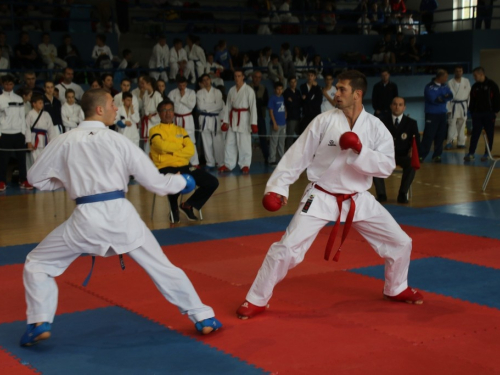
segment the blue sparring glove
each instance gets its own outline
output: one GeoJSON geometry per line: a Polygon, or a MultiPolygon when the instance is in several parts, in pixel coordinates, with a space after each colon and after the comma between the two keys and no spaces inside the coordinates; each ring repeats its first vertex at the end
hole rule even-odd
{"type": "Polygon", "coordinates": [[[126,124],[121,120],[120,120],[116,122],[116,125],[120,127],[121,128],[125,128],[126,126],[126,124]]]}
{"type": "Polygon", "coordinates": [[[194,178],[191,175],[187,174],[181,174],[181,175],[186,181],[186,186],[182,191],[181,189],[180,194],[186,194],[191,192],[195,189],[196,185],[194,178]]]}

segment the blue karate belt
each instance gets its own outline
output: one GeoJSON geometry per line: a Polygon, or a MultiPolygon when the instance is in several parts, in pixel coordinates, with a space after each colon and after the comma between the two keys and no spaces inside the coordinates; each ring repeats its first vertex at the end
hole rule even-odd
{"type": "MultiPolygon", "coordinates": [[[[200,115],[204,116],[204,118],[202,126],[202,131],[204,131],[206,123],[206,118],[209,117],[216,117],[220,114],[216,113],[212,113],[200,111],[200,115]]],[[[217,133],[217,126],[215,126],[215,136],[217,133]]]]}
{"type": "MultiPolygon", "coordinates": [[[[75,200],[77,205],[92,203],[112,200],[125,198],[125,192],[120,190],[121,191],[116,191],[97,194],[88,196],[80,197],[75,200]]],[[[88,275],[84,281],[82,286],[86,287],[91,277],[93,270],[95,262],[95,256],[92,256],[92,262],[91,269],[88,275]]],[[[122,270],[125,270],[125,266],[122,254],[120,254],[119,259],[122,270]]]]}
{"type": "Polygon", "coordinates": [[[451,118],[455,117],[454,116],[455,110],[456,105],[459,104],[461,105],[464,111],[464,114],[466,117],[467,113],[466,106],[463,104],[467,102],[467,100],[460,100],[462,101],[453,100],[452,103],[453,104],[452,109],[452,114],[451,118]]]}

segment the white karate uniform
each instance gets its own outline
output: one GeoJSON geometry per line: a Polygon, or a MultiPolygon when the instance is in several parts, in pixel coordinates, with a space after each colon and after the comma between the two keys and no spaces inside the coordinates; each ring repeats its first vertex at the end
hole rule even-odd
{"type": "MultiPolygon", "coordinates": [[[[341,110],[334,109],[316,117],[282,158],[269,180],[265,192],[273,192],[288,197],[290,185],[297,180],[307,167],[307,177],[311,183],[307,186],[298,209],[281,240],[271,246],[260,270],[247,296],[248,301],[258,306],[265,306],[271,297],[274,286],[285,277],[287,271],[300,263],[319,232],[328,222],[337,220],[339,213],[337,202],[335,197],[315,188],[315,184],[332,193],[348,194],[357,193],[353,198],[356,205],[352,227],[358,231],[381,257],[385,259],[385,280],[384,295],[395,296],[407,288],[407,278],[411,249],[411,240],[382,205],[367,191],[372,186],[372,177],[387,178],[395,168],[394,147],[392,136],[380,120],[363,110],[359,116],[352,130],[358,135],[363,146],[359,156],[350,149],[342,152],[339,146],[339,139],[342,134],[351,130],[346,118],[341,110]],[[307,200],[312,200],[308,208],[304,205],[307,200]]],[[[352,201],[347,199],[342,205],[341,220],[345,221],[352,201]]],[[[341,236],[338,232],[336,243],[338,247],[341,236]]],[[[350,252],[348,243],[342,249],[350,252]]]]}
{"type": "MultiPolygon", "coordinates": [[[[142,97],[141,99],[140,92],[139,86],[131,91],[132,95],[137,99],[137,102],[139,106],[139,113],[142,117],[144,113],[144,101],[142,97]]],[[[146,93],[143,97],[148,94],[146,93]]],[[[119,95],[118,93],[117,95],[119,95]]]]}
{"type": "Polygon", "coordinates": [[[5,71],[1,71],[2,70],[7,70],[10,68],[10,64],[9,60],[4,57],[0,56],[0,78],[1,77],[9,73],[5,71]]]}
{"type": "MultiPolygon", "coordinates": [[[[192,113],[196,105],[196,95],[195,91],[188,88],[186,88],[184,96],[181,97],[179,89],[176,88],[169,92],[168,97],[174,104],[174,109],[175,115],[174,122],[179,126],[185,128],[193,144],[196,145],[195,127],[194,119],[192,113]]],[[[199,165],[199,160],[196,146],[195,145],[195,154],[191,157],[190,162],[193,166],[199,165]]]]}
{"type": "Polygon", "coordinates": [[[224,70],[223,66],[217,63],[212,63],[206,62],[205,67],[205,72],[203,73],[209,74],[210,78],[211,76],[212,85],[217,86],[224,86],[224,82],[222,78],[218,77],[217,76],[215,72],[218,70],[221,72],[224,70]]]}
{"type": "Polygon", "coordinates": [[[52,120],[48,112],[42,111],[39,119],[33,129],[32,128],[40,113],[33,109],[26,115],[26,130],[25,137],[27,142],[31,142],[34,148],[37,148],[30,152],[34,162],[35,162],[50,141],[52,141],[58,134],[58,129],[54,127],[52,120]],[[41,132],[37,134],[36,130],[40,130],[41,132]],[[46,134],[43,134],[44,130],[46,134]]]}
{"type": "Polygon", "coordinates": [[[457,82],[454,78],[449,81],[448,85],[453,94],[453,100],[447,103],[447,109],[450,114],[448,121],[448,143],[452,143],[454,139],[457,139],[457,144],[461,146],[465,146],[465,125],[467,118],[467,111],[470,99],[470,95],[471,87],[470,82],[467,78],[462,77],[460,82],[457,82]]]}
{"type": "MultiPolygon", "coordinates": [[[[178,52],[173,46],[170,50],[170,79],[175,80],[177,75],[179,71],[179,62],[184,61],[188,62],[188,57],[185,49],[181,48],[178,52]]],[[[191,69],[192,65],[186,63],[186,67],[182,75],[187,78],[193,73],[191,69]]]]}
{"type": "Polygon", "coordinates": [[[61,108],[61,112],[63,124],[67,131],[75,128],[84,120],[84,116],[83,112],[81,108],[78,104],[69,105],[68,103],[64,103],[61,108]]]}
{"type": "Polygon", "coordinates": [[[213,167],[217,165],[222,166],[224,163],[224,141],[221,129],[220,128],[220,112],[222,111],[224,104],[221,91],[217,88],[211,87],[209,92],[203,88],[198,91],[196,95],[198,111],[200,111],[199,124],[200,125],[206,163],[207,167],[213,167]],[[206,115],[205,113],[215,114],[215,116],[206,115]]]}
{"type": "MultiPolygon", "coordinates": [[[[134,109],[134,113],[135,111],[140,118],[140,107],[138,97],[132,94],[132,105],[134,109]]],[[[123,102],[122,97],[123,93],[121,92],[114,96],[114,103],[117,108],[118,108],[123,105],[123,102]]]]}
{"type": "MultiPolygon", "coordinates": [[[[23,275],[26,292],[28,323],[45,322],[52,323],[56,312],[58,292],[54,278],[62,274],[71,263],[83,253],[104,257],[127,253],[147,272],[166,299],[175,305],[194,322],[200,321],[214,316],[213,310],[208,306],[203,305],[185,273],[170,263],[153,235],[140,218],[133,205],[126,198],[77,205],[69,219],[52,231],[27,257],[23,275]]],[[[106,128],[102,122],[85,121],[77,128],[54,139],[28,172],[28,181],[41,190],[52,190],[64,187],[71,199],[120,190],[127,192],[130,174],[147,189],[162,196],[179,192],[185,185],[185,181],[181,175],[162,175],[143,152],[119,134],[106,128]]]]}
{"type": "MultiPolygon", "coordinates": [[[[335,108],[336,107],[332,106],[330,102],[326,99],[324,95],[323,96],[321,107],[321,113],[328,111],[335,108]]],[[[336,86],[332,86],[330,90],[327,91],[327,94],[333,99],[337,91],[335,87],[336,86]]]]}
{"type": "Polygon", "coordinates": [[[169,82],[168,81],[167,69],[169,65],[170,55],[170,50],[167,44],[162,47],[158,42],[153,48],[152,54],[149,60],[149,69],[166,69],[162,71],[154,71],[150,72],[150,76],[157,80],[161,77],[165,82],[169,82]]]}
{"type": "Polygon", "coordinates": [[[250,168],[252,156],[251,125],[257,125],[257,112],[255,95],[255,91],[251,87],[244,83],[242,87],[238,91],[235,85],[229,91],[226,104],[227,110],[224,118],[224,122],[230,125],[226,136],[224,165],[230,170],[235,168],[237,160],[240,168],[246,167],[250,168]],[[247,111],[238,112],[236,109],[243,109],[247,111]]]}
{"type": "Polygon", "coordinates": [[[154,116],[147,120],[143,117],[143,123],[140,128],[140,136],[144,141],[144,150],[146,154],[149,154],[150,149],[150,145],[148,140],[149,134],[150,129],[156,125],[160,124],[161,120],[157,112],[157,107],[159,103],[163,101],[163,96],[157,91],[155,91],[151,94],[145,93],[143,97],[143,116],[147,116],[154,114],[154,116]]]}
{"type": "Polygon", "coordinates": [[[67,63],[63,60],[57,57],[57,51],[56,47],[52,44],[47,44],[41,43],[38,47],[39,52],[42,58],[44,63],[46,64],[48,69],[53,69],[56,64],[63,68],[67,68],[67,63]]]}
{"type": "Polygon", "coordinates": [[[192,83],[195,83],[195,80],[200,77],[204,72],[206,63],[206,59],[204,50],[197,44],[193,44],[190,49],[186,44],[185,49],[189,60],[187,65],[190,65],[190,71],[192,74],[193,79],[192,83]]]}
{"type": "Polygon", "coordinates": [[[105,45],[101,47],[97,45],[95,45],[93,50],[92,53],[92,59],[96,60],[103,54],[108,55],[110,61],[111,60],[113,59],[113,55],[109,47],[110,46],[105,45]]]}
{"type": "Polygon", "coordinates": [[[122,105],[123,106],[118,107],[117,116],[116,114],[115,122],[121,121],[124,123],[129,120],[132,124],[131,126],[126,126],[125,128],[121,128],[117,124],[116,129],[118,132],[126,137],[139,147],[140,136],[139,135],[138,123],[140,122],[140,117],[138,112],[134,110],[133,114],[130,113],[131,111],[127,114],[126,108],[122,105]]]}
{"type": "Polygon", "coordinates": [[[66,102],[65,93],[67,89],[72,89],[75,93],[75,97],[77,101],[80,101],[84,93],[83,89],[77,84],[72,82],[69,84],[62,82],[55,86],[59,91],[59,99],[63,105],[66,102]]]}

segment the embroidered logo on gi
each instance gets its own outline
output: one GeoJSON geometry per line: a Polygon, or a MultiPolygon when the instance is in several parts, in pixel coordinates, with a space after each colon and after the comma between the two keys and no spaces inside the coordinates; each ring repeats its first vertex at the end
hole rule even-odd
{"type": "Polygon", "coordinates": [[[402,140],[406,140],[407,138],[407,134],[406,133],[402,133],[401,136],[401,138],[402,140]]]}
{"type": "Polygon", "coordinates": [[[90,132],[89,135],[94,135],[94,133],[92,132],[90,132]]]}
{"type": "Polygon", "coordinates": [[[311,205],[314,198],[314,195],[310,195],[309,199],[306,202],[303,207],[302,212],[307,213],[311,205]]]}
{"type": "Polygon", "coordinates": [[[330,140],[328,144],[328,146],[336,146],[335,142],[332,140],[330,140]]]}

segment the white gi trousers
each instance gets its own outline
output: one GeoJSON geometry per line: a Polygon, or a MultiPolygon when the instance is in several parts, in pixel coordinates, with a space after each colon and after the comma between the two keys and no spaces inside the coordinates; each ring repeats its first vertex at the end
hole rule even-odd
{"type": "Polygon", "coordinates": [[[165,71],[160,72],[156,71],[151,71],[149,74],[150,76],[156,80],[157,80],[160,78],[166,82],[167,84],[168,80],[167,72],[165,71]]]}
{"type": "Polygon", "coordinates": [[[223,132],[218,128],[216,135],[215,132],[207,129],[206,129],[201,132],[204,151],[206,162],[207,167],[214,167],[217,163],[218,167],[224,165],[224,143],[223,132]]]}
{"type": "MultiPolygon", "coordinates": [[[[179,66],[178,62],[170,62],[170,78],[171,80],[175,80],[177,75],[179,71],[179,66]]],[[[194,76],[193,64],[189,64],[189,60],[188,62],[185,69],[183,73],[183,76],[187,79],[191,74],[194,76]]]]}
{"type": "MultiPolygon", "coordinates": [[[[28,254],[24,269],[23,276],[26,293],[28,324],[43,322],[53,322],[57,307],[58,297],[58,289],[54,278],[62,274],[73,261],[81,255],[83,249],[73,249],[68,246],[62,237],[67,223],[63,223],[53,231],[32,251],[28,254]]],[[[172,264],[165,255],[156,239],[150,231],[145,229],[145,241],[142,246],[129,252],[129,256],[137,262],[148,274],[164,297],[171,303],[177,306],[182,314],[186,314],[193,323],[215,316],[212,308],[203,304],[190,281],[183,271],[172,264]]],[[[109,253],[115,255],[114,251],[110,249],[109,253]]]]}
{"type": "Polygon", "coordinates": [[[252,144],[251,133],[247,132],[237,132],[233,131],[232,127],[229,127],[226,138],[224,160],[224,165],[231,170],[236,166],[237,160],[240,168],[246,167],[250,168],[252,156],[252,144]]]}
{"type": "Polygon", "coordinates": [[[465,132],[465,126],[467,118],[467,101],[457,101],[459,102],[451,101],[452,112],[448,120],[448,130],[447,143],[452,143],[457,138],[457,145],[464,146],[466,141],[465,132]]]}
{"type": "MultiPolygon", "coordinates": [[[[189,71],[192,75],[191,83],[195,83],[197,79],[203,75],[205,70],[203,64],[198,60],[189,60],[188,63],[189,71]]],[[[185,75],[187,79],[188,76],[185,75]]]]}
{"type": "MultiPolygon", "coordinates": [[[[330,221],[308,215],[301,214],[304,202],[299,207],[281,240],[271,245],[257,276],[248,293],[246,299],[251,303],[258,306],[266,306],[272,295],[275,285],[285,277],[288,271],[300,263],[319,232],[330,221]]],[[[412,246],[412,240],[400,227],[394,219],[384,207],[378,203],[374,206],[373,202],[369,202],[369,206],[376,208],[371,210],[371,216],[361,221],[356,221],[356,214],[352,226],[360,233],[385,262],[385,279],[384,294],[391,296],[396,296],[408,287],[407,278],[412,246]]],[[[375,199],[369,192],[358,193],[356,201],[356,210],[362,207],[364,202],[375,199]]],[[[343,208],[343,213],[350,208],[350,201],[344,201],[343,208]]],[[[338,232],[337,241],[339,241],[340,234],[338,232]]],[[[334,246],[333,253],[337,250],[334,246]]]]}

